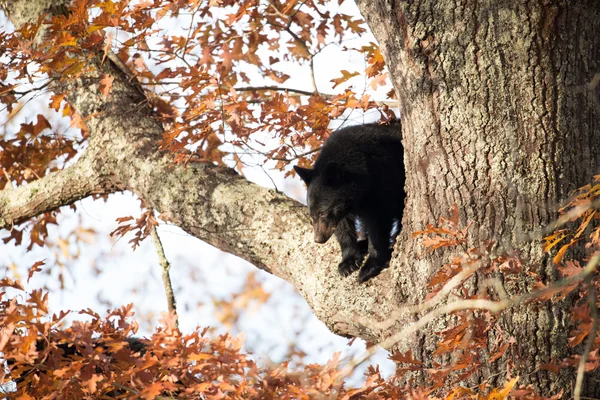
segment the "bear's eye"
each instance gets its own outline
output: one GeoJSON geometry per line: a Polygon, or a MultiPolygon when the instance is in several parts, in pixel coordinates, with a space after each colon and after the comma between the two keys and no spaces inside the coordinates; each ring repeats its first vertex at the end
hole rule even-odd
{"type": "Polygon", "coordinates": [[[318,217],[321,218],[323,218],[327,216],[327,212],[325,211],[321,211],[318,213],[318,217]]]}

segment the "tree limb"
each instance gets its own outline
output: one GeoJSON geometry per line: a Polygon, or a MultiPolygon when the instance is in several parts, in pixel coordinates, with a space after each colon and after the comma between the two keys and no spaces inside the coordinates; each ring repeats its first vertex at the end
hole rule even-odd
{"type": "Polygon", "coordinates": [[[33,217],[69,204],[94,194],[104,194],[113,192],[118,189],[109,182],[108,178],[95,171],[93,159],[89,157],[82,157],[70,167],[63,170],[51,173],[40,179],[13,189],[7,189],[0,191],[0,228],[9,228],[33,217]]]}
{"type": "MultiPolygon", "coordinates": [[[[369,283],[360,286],[355,276],[344,279],[338,275],[339,250],[332,240],[326,245],[315,245],[311,226],[305,207],[296,201],[274,191],[251,183],[231,169],[207,163],[174,164],[171,154],[159,150],[163,129],[143,95],[129,77],[111,62],[100,63],[101,55],[80,78],[69,80],[55,80],[49,89],[58,93],[66,93],[66,99],[86,123],[90,136],[88,154],[95,162],[94,171],[101,176],[109,177],[110,184],[124,190],[129,190],[145,201],[147,206],[160,212],[161,218],[180,227],[192,235],[226,252],[236,255],[292,284],[307,301],[315,313],[333,332],[347,336],[359,336],[377,343],[383,332],[374,323],[383,319],[396,307],[396,287],[398,271],[391,268],[369,283]],[[99,89],[100,78],[106,74],[114,76],[109,96],[102,95],[99,89]],[[364,325],[354,320],[355,315],[361,317],[361,321],[372,321],[364,325]]],[[[17,10],[30,0],[17,0],[9,5],[17,10]]],[[[31,12],[26,15],[35,21],[44,10],[40,9],[37,15],[31,12]]]]}

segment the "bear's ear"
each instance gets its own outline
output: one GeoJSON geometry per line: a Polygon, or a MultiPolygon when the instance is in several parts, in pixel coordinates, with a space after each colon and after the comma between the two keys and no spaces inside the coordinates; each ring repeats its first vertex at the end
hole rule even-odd
{"type": "Polygon", "coordinates": [[[294,166],[294,169],[296,172],[305,183],[307,185],[309,184],[312,179],[314,171],[314,170],[301,167],[297,166],[294,166]]]}

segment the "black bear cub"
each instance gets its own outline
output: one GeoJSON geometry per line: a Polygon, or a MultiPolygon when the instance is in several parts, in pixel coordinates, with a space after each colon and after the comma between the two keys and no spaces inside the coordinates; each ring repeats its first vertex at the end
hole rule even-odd
{"type": "Polygon", "coordinates": [[[364,282],[378,275],[387,265],[391,257],[392,230],[395,221],[401,222],[405,196],[404,188],[405,178],[401,137],[401,125],[397,120],[388,125],[370,124],[347,127],[333,133],[326,141],[317,158],[313,170],[296,166],[295,170],[307,185],[307,200],[309,212],[314,226],[315,242],[324,244],[334,233],[341,247],[342,259],[338,268],[340,274],[345,277],[360,268],[359,282],[364,282]],[[368,240],[357,240],[357,218],[362,235],[368,240]],[[362,262],[368,251],[368,259],[361,268],[362,262]]]}

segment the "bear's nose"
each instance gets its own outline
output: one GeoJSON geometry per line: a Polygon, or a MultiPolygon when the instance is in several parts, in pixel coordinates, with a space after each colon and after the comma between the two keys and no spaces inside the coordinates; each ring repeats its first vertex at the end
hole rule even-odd
{"type": "Polygon", "coordinates": [[[328,238],[324,235],[315,233],[315,237],[314,239],[316,243],[322,244],[326,242],[328,238]]]}

